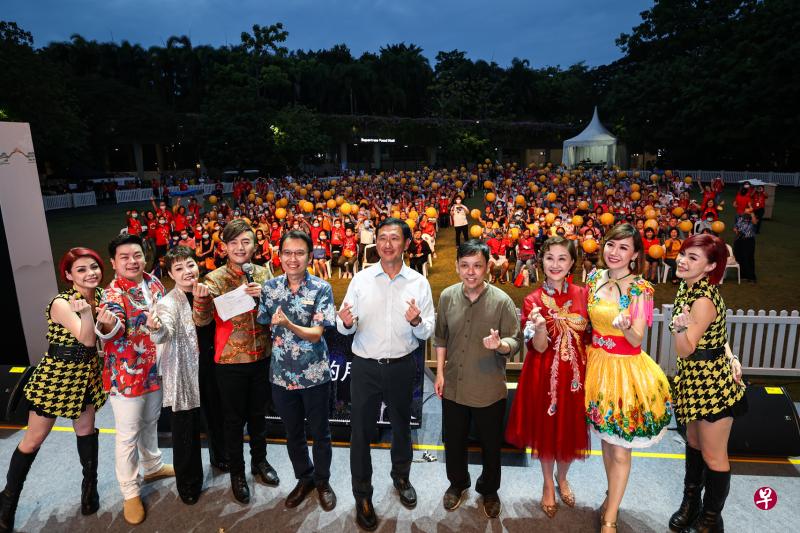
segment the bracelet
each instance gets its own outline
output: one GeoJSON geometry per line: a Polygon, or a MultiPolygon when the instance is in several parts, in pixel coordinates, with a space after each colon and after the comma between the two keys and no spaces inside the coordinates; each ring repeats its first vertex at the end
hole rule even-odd
{"type": "Polygon", "coordinates": [[[687,331],[688,330],[688,326],[682,326],[680,327],[675,327],[674,329],[674,333],[677,334],[683,333],[687,331]]]}
{"type": "Polygon", "coordinates": [[[735,354],[730,354],[732,355],[728,358],[731,360],[734,360],[739,361],[739,359],[737,355],[735,354]]]}

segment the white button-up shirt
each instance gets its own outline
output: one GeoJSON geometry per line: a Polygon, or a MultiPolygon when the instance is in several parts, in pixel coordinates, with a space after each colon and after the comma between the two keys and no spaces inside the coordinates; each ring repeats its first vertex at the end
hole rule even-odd
{"type": "Polygon", "coordinates": [[[404,264],[395,279],[389,279],[380,262],[356,273],[350,283],[343,302],[352,305],[351,311],[356,318],[352,328],[346,328],[337,314],[337,328],[340,333],[347,335],[355,333],[352,348],[353,353],[360,357],[372,359],[395,358],[407,355],[419,346],[419,341],[426,341],[433,334],[435,317],[430,285],[425,277],[404,264]],[[420,316],[421,322],[414,328],[405,318],[405,314],[412,298],[421,312],[420,316]]]}

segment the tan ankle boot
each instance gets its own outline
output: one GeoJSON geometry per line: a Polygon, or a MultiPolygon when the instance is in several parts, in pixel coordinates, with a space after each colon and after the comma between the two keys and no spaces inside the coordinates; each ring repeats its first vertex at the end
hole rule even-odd
{"type": "Polygon", "coordinates": [[[123,511],[124,519],[130,524],[137,525],[143,522],[145,518],[145,511],[140,495],[133,498],[124,500],[123,505],[123,511]]]}

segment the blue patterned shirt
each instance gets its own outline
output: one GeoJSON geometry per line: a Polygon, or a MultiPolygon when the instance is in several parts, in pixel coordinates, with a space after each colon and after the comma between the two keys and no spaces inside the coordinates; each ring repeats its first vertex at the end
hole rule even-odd
{"type": "MultiPolygon", "coordinates": [[[[258,313],[257,321],[262,324],[270,325],[272,317],[279,306],[292,324],[304,327],[335,327],[335,310],[332,289],[329,283],[307,272],[297,291],[293,293],[289,287],[286,275],[268,280],[263,284],[258,313]]],[[[300,389],[312,387],[329,382],[331,378],[327,346],[324,337],[315,343],[302,339],[284,326],[271,325],[272,339],[271,383],[289,389],[300,389]]]]}

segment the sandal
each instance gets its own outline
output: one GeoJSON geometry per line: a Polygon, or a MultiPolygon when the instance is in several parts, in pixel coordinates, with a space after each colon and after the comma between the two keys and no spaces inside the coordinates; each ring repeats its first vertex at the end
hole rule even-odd
{"type": "Polygon", "coordinates": [[[563,486],[556,481],[556,487],[559,495],[561,499],[566,505],[570,507],[574,507],[576,502],[575,496],[571,489],[570,485],[565,481],[563,486]]]}
{"type": "Polygon", "coordinates": [[[601,530],[604,528],[610,528],[616,531],[617,529],[617,523],[615,522],[611,522],[605,521],[604,517],[601,517],[601,522],[600,526],[601,530]]]}

